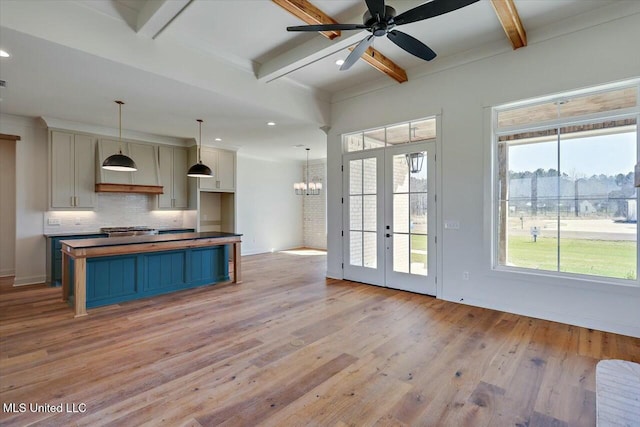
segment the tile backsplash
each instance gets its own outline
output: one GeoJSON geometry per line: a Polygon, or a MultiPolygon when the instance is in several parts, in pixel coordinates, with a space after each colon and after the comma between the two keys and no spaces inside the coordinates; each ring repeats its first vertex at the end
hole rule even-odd
{"type": "Polygon", "coordinates": [[[155,210],[157,202],[155,195],[117,193],[96,193],[96,207],[90,211],[46,211],[44,217],[44,233],[92,232],[97,231],[102,227],[127,226],[148,226],[154,228],[196,228],[196,211],[184,210],[155,210]],[[57,222],[59,219],[60,225],[51,225],[50,222],[57,222]]]}

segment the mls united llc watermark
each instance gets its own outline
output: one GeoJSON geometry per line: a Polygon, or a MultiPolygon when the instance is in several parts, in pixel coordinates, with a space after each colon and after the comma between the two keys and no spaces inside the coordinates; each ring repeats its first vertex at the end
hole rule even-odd
{"type": "Polygon", "coordinates": [[[38,403],[12,402],[8,403],[4,402],[3,405],[3,412],[8,413],[85,413],[87,410],[87,405],[84,403],[62,403],[58,404],[38,403]]]}

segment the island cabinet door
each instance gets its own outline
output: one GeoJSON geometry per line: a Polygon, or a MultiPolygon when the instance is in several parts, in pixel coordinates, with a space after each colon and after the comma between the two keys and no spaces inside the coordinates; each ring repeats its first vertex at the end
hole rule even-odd
{"type": "Polygon", "coordinates": [[[176,251],[162,252],[146,254],[144,258],[144,264],[145,278],[143,286],[143,292],[153,293],[155,291],[159,291],[183,288],[186,283],[185,261],[186,253],[183,249],[182,251],[176,251]]]}
{"type": "Polygon", "coordinates": [[[139,255],[130,255],[109,257],[91,258],[87,260],[86,272],[87,276],[87,302],[87,307],[94,307],[124,301],[129,299],[138,293],[138,284],[140,280],[140,271],[138,268],[138,259],[139,255]]]}
{"type": "Polygon", "coordinates": [[[189,251],[188,273],[190,282],[195,285],[200,285],[214,283],[229,280],[229,271],[228,267],[229,257],[229,245],[223,245],[221,246],[211,247],[199,249],[193,249],[189,251]]]}

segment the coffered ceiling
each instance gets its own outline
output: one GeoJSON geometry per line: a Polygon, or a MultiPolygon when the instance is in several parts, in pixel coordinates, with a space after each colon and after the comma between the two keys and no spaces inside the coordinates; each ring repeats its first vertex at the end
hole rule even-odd
{"type": "MultiPolygon", "coordinates": [[[[347,48],[369,33],[343,31],[341,36],[331,41],[317,33],[289,33],[286,27],[305,23],[269,0],[0,0],[0,47],[13,56],[0,59],[0,79],[7,80],[7,87],[1,90],[0,112],[9,114],[52,117],[100,126],[115,126],[117,117],[113,99],[122,99],[127,103],[123,111],[123,126],[129,130],[192,139],[196,133],[195,118],[204,118],[205,143],[214,143],[212,138],[221,137],[219,145],[238,148],[253,156],[303,160],[305,151],[293,145],[311,146],[311,158],[324,157],[326,139],[322,127],[330,124],[330,102],[346,94],[366,92],[370,88],[399,84],[361,60],[348,71],[340,71],[335,61],[349,55],[347,48]],[[275,121],[278,126],[266,127],[266,121],[275,121]]],[[[409,80],[426,74],[444,60],[481,50],[490,54],[513,49],[489,0],[482,0],[464,8],[441,16],[403,26],[402,30],[429,45],[439,56],[428,63],[408,54],[383,37],[377,38],[373,47],[408,72],[409,80]]],[[[598,12],[636,0],[514,0],[531,44],[570,21],[584,21],[583,26],[597,25],[598,12]]],[[[366,7],[363,0],[311,0],[317,8],[341,23],[360,23],[366,7]]],[[[400,13],[424,2],[413,0],[387,0],[400,13]]]]}

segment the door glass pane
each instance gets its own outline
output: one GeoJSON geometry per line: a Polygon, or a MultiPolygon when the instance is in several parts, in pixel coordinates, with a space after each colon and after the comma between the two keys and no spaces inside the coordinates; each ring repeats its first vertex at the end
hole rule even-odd
{"type": "MultiPolygon", "coordinates": [[[[410,174],[410,192],[427,192],[428,186],[427,174],[428,170],[427,165],[427,153],[422,151],[423,159],[421,166],[419,170],[410,174]]],[[[413,153],[416,154],[421,154],[419,153],[413,153]]]]}
{"type": "Polygon", "coordinates": [[[406,156],[403,154],[401,155],[395,155],[393,158],[393,193],[404,192],[409,192],[409,168],[406,160],[406,156]]]}
{"type": "Polygon", "coordinates": [[[409,233],[409,194],[393,194],[393,233],[409,233]]]}
{"type": "Polygon", "coordinates": [[[362,194],[362,160],[358,159],[359,160],[353,160],[349,162],[349,172],[350,194],[354,195],[357,194],[362,194]]]}
{"type": "Polygon", "coordinates": [[[362,206],[362,196],[350,196],[350,203],[349,207],[350,219],[350,230],[362,230],[362,221],[363,217],[362,206]]]}
{"type": "Polygon", "coordinates": [[[411,274],[423,275],[426,276],[428,272],[427,253],[427,235],[411,235],[410,243],[411,245],[411,268],[410,270],[411,274]]]}
{"type": "Polygon", "coordinates": [[[410,194],[410,233],[427,234],[427,201],[428,197],[427,193],[410,194]]]}
{"type": "Polygon", "coordinates": [[[368,158],[364,160],[363,181],[363,185],[362,194],[377,194],[377,163],[376,158],[368,158]]]}
{"type": "Polygon", "coordinates": [[[409,235],[403,234],[393,234],[393,270],[397,272],[409,273],[409,235]]]}
{"type": "Polygon", "coordinates": [[[363,216],[363,230],[377,232],[377,205],[376,207],[377,199],[377,195],[368,195],[363,197],[364,201],[363,216]]]}
{"type": "Polygon", "coordinates": [[[363,266],[363,241],[362,232],[350,232],[350,265],[363,266]]]}
{"type": "Polygon", "coordinates": [[[377,234],[374,232],[363,232],[364,240],[364,267],[375,268],[377,267],[377,247],[376,238],[377,234]]]}

